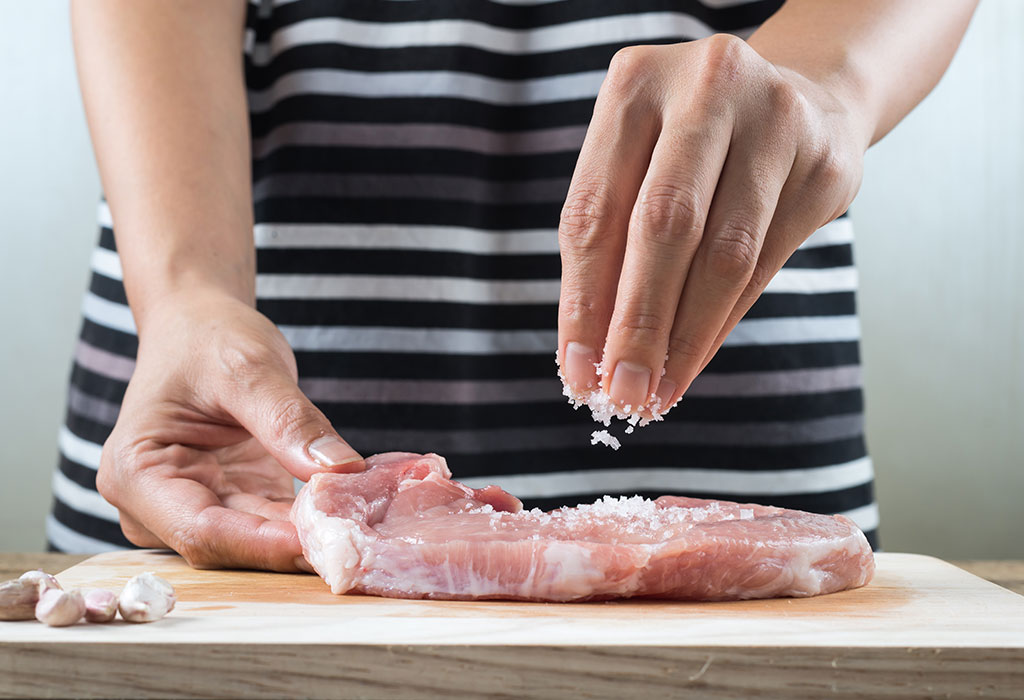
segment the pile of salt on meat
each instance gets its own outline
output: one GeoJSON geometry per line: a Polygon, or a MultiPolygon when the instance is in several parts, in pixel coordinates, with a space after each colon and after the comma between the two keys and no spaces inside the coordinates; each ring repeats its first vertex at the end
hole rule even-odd
{"type": "Polygon", "coordinates": [[[874,559],[864,535],[850,519],[763,506],[665,496],[657,499],[606,497],[592,504],[550,511],[524,510],[519,500],[495,486],[475,490],[453,480],[443,457],[431,454],[389,453],[367,458],[368,471],[355,474],[316,474],[298,494],[291,513],[306,558],[335,593],[356,592],[397,598],[494,599],[564,602],[645,596],[670,599],[717,600],[812,596],[863,586],[873,577],[874,559]]]}

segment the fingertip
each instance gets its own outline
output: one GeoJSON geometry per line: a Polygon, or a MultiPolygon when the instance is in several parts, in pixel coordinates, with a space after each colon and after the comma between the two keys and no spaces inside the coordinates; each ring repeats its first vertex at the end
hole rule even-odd
{"type": "Polygon", "coordinates": [[[565,347],[562,374],[563,382],[567,385],[574,396],[585,396],[598,386],[599,378],[596,368],[601,358],[596,350],[579,342],[569,341],[565,347]]]}
{"type": "Polygon", "coordinates": [[[323,471],[345,473],[365,471],[366,467],[364,459],[350,446],[339,438],[328,434],[313,441],[307,446],[307,453],[323,471]]]}

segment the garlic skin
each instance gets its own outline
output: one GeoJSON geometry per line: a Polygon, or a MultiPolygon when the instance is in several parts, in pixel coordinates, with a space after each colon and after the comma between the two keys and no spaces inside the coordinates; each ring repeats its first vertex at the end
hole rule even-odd
{"type": "Polygon", "coordinates": [[[0,584],[0,621],[30,620],[35,618],[35,610],[39,597],[39,588],[34,583],[20,579],[16,579],[0,584]]]}
{"type": "Polygon", "coordinates": [[[174,589],[168,582],[152,572],[145,572],[131,578],[125,585],[120,596],[118,608],[123,619],[130,622],[152,622],[162,618],[173,609],[176,601],[174,589]]]}
{"type": "Polygon", "coordinates": [[[47,590],[52,588],[63,590],[62,586],[55,577],[41,570],[35,570],[24,573],[20,576],[18,580],[28,582],[36,585],[40,595],[47,590]]]}
{"type": "Polygon", "coordinates": [[[116,593],[103,589],[89,589],[84,592],[83,596],[85,603],[85,618],[88,622],[99,623],[104,623],[112,621],[117,613],[119,601],[116,593]]]}
{"type": "Polygon", "coordinates": [[[84,617],[86,610],[85,601],[80,591],[76,590],[66,591],[52,588],[43,591],[35,608],[35,618],[51,627],[60,627],[73,625],[84,617]]]}

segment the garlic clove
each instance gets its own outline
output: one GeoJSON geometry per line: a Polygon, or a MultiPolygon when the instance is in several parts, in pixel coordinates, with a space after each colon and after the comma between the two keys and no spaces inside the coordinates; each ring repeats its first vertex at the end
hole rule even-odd
{"type": "Polygon", "coordinates": [[[133,577],[125,584],[119,599],[119,608],[122,618],[130,622],[149,622],[159,620],[174,608],[176,600],[174,589],[168,582],[152,572],[146,572],[133,577]]]}
{"type": "Polygon", "coordinates": [[[52,588],[43,591],[35,608],[35,618],[51,627],[59,627],[72,625],[81,620],[86,611],[85,601],[80,591],[76,590],[66,591],[52,588]]]}
{"type": "Polygon", "coordinates": [[[85,618],[88,622],[103,623],[112,621],[116,615],[118,608],[118,596],[113,592],[102,589],[87,589],[83,595],[86,607],[85,618]]]}
{"type": "Polygon", "coordinates": [[[41,570],[34,570],[22,574],[19,578],[20,581],[26,581],[35,584],[40,593],[51,588],[62,590],[62,587],[55,577],[41,570]]]}
{"type": "Polygon", "coordinates": [[[16,579],[0,584],[0,620],[10,621],[15,620],[30,620],[35,618],[35,610],[39,597],[39,588],[34,583],[20,579],[16,579]]]}

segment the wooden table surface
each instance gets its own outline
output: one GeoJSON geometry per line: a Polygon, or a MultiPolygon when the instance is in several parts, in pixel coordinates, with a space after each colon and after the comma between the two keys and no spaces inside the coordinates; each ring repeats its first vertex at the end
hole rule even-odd
{"type": "MultiPolygon", "coordinates": [[[[8,553],[0,552],[0,582],[16,577],[27,570],[42,569],[50,573],[57,573],[87,559],[89,555],[77,555],[46,553],[8,553]]],[[[1020,594],[1024,595],[1024,560],[959,560],[952,563],[980,577],[1020,594]]]]}
{"type": "Polygon", "coordinates": [[[62,573],[65,585],[114,589],[135,572],[152,569],[174,583],[183,599],[170,618],[153,625],[78,625],[65,631],[18,623],[0,623],[0,697],[278,697],[289,694],[320,698],[348,697],[407,698],[506,697],[520,700],[571,697],[618,700],[624,697],[677,698],[689,690],[707,698],[770,697],[817,700],[825,695],[857,699],[981,696],[1011,700],[1024,698],[1024,561],[959,562],[971,575],[935,558],[904,554],[879,554],[875,580],[865,588],[812,599],[688,605],[663,600],[575,606],[482,602],[460,603],[331,596],[316,577],[189,569],[181,559],[158,552],[120,552],[92,558],[47,554],[0,554],[0,580],[33,568],[62,573]]]}

